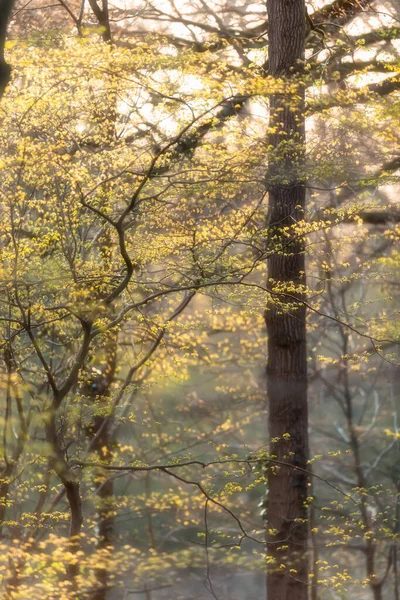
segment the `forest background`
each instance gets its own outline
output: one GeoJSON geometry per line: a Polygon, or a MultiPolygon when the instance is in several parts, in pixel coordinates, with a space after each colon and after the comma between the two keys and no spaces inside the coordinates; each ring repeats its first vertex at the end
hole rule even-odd
{"type": "Polygon", "coordinates": [[[399,224],[399,3],[360,0],[263,2],[86,2],[1,1],[0,33],[6,60],[0,59],[0,84],[8,82],[0,106],[1,399],[0,560],[1,595],[8,599],[245,599],[265,597],[265,577],[270,596],[281,599],[399,598],[398,545],[400,523],[398,314],[399,224]],[[294,192],[299,195],[288,213],[278,217],[273,208],[287,206],[278,195],[294,192]],[[283,5],[289,11],[282,24],[278,12],[283,5]],[[298,343],[300,355],[293,354],[293,330],[298,343]]]}

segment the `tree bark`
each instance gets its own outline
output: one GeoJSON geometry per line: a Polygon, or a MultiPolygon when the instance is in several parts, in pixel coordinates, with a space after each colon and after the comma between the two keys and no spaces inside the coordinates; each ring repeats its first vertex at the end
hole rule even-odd
{"type": "MultiPolygon", "coordinates": [[[[97,550],[111,551],[115,541],[115,525],[112,507],[115,502],[113,480],[108,472],[101,469],[93,474],[93,486],[97,499],[97,550]]],[[[111,387],[114,381],[117,367],[117,350],[118,346],[117,333],[111,335],[105,346],[106,367],[97,380],[92,382],[91,388],[94,395],[92,399],[95,408],[98,401],[110,402],[111,387]]],[[[90,441],[91,450],[96,453],[101,462],[108,462],[112,453],[112,437],[110,429],[112,423],[109,418],[108,414],[94,415],[92,422],[88,428],[87,435],[90,441]]],[[[97,568],[95,572],[97,581],[96,588],[90,596],[90,600],[106,600],[110,585],[110,574],[107,560],[104,555],[101,567],[97,568]]],[[[105,250],[104,245],[101,250],[105,250]]]]}
{"type": "MultiPolygon", "coordinates": [[[[50,464],[64,487],[67,498],[70,515],[69,540],[69,552],[74,556],[80,548],[80,537],[83,521],[82,502],[81,502],[79,481],[69,466],[65,458],[60,438],[57,434],[57,429],[55,412],[52,410],[46,423],[46,438],[49,445],[50,453],[50,464]]],[[[79,563],[74,560],[66,563],[66,573],[72,587],[75,588],[76,578],[79,573],[79,563]]]]}
{"type": "Polygon", "coordinates": [[[268,264],[268,287],[280,286],[281,293],[267,309],[265,315],[268,337],[267,386],[269,405],[269,433],[271,440],[270,454],[291,466],[268,469],[267,527],[267,553],[269,557],[267,579],[267,600],[306,600],[308,592],[308,562],[307,545],[309,533],[308,529],[306,500],[308,493],[308,479],[306,474],[308,453],[306,314],[302,299],[302,290],[305,283],[305,242],[297,235],[287,236],[294,224],[304,219],[305,198],[304,161],[305,126],[304,109],[304,84],[302,80],[306,29],[304,0],[267,0],[269,31],[269,74],[291,84],[290,91],[272,95],[270,102],[270,127],[269,142],[271,151],[268,174],[269,190],[269,215],[268,230],[274,250],[268,264]],[[284,292],[290,286],[290,299],[284,292]]]}
{"type": "Polygon", "coordinates": [[[101,7],[97,2],[97,0],[89,0],[89,4],[99,24],[103,28],[102,35],[103,40],[107,43],[112,42],[112,36],[110,26],[109,13],[108,0],[101,0],[101,7]]]}
{"type": "Polygon", "coordinates": [[[9,19],[14,2],[14,0],[0,0],[0,98],[2,96],[9,81],[11,73],[11,67],[6,63],[4,53],[7,29],[9,19]]]}

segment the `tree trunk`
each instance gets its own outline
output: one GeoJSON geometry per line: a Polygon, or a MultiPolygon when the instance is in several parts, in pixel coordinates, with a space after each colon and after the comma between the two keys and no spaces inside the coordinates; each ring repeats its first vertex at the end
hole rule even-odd
{"type": "MultiPolygon", "coordinates": [[[[57,428],[55,411],[51,410],[46,423],[46,438],[50,448],[50,464],[64,487],[68,503],[70,516],[69,539],[69,551],[73,556],[80,550],[80,538],[83,521],[82,502],[81,502],[79,481],[67,463],[62,446],[60,437],[57,433],[57,428]]],[[[76,578],[79,573],[79,564],[76,559],[66,563],[66,573],[72,587],[75,588],[76,582],[76,578]]]]}
{"type": "Polygon", "coordinates": [[[268,337],[267,387],[269,403],[269,433],[271,440],[270,452],[277,459],[292,465],[287,467],[269,467],[268,472],[267,524],[267,552],[269,557],[267,579],[267,600],[306,600],[308,591],[308,529],[306,499],[308,494],[308,479],[306,474],[308,454],[306,315],[302,299],[302,289],[305,283],[305,242],[295,234],[287,236],[295,223],[304,219],[305,191],[303,166],[305,137],[304,130],[304,85],[302,81],[306,27],[304,0],[267,0],[269,31],[269,67],[271,75],[291,84],[290,90],[272,95],[270,103],[270,127],[269,142],[271,150],[268,175],[269,187],[269,217],[268,230],[273,250],[268,267],[268,288],[279,285],[280,294],[273,297],[274,304],[268,307],[265,315],[268,337]]]}
{"type": "Polygon", "coordinates": [[[14,1],[15,0],[0,0],[0,99],[3,94],[6,87],[9,81],[11,73],[11,67],[6,63],[4,55],[7,27],[14,1]]]}
{"type": "MultiPolygon", "coordinates": [[[[99,551],[111,552],[115,539],[115,525],[113,515],[113,505],[115,504],[113,480],[108,472],[101,469],[93,473],[93,486],[97,499],[97,547],[99,551]]],[[[93,401],[96,413],[96,404],[104,402],[108,404],[110,400],[111,387],[115,379],[117,364],[117,353],[118,343],[117,334],[113,333],[110,337],[105,346],[106,367],[97,380],[92,382],[91,388],[94,394],[93,401]]],[[[92,422],[87,430],[91,451],[96,453],[101,462],[108,462],[112,453],[112,437],[110,429],[111,423],[108,413],[101,412],[100,414],[94,414],[92,422]]],[[[102,562],[102,566],[96,569],[96,575],[97,583],[96,588],[90,596],[90,600],[106,600],[110,586],[110,574],[105,553],[102,562]]],[[[107,249],[107,245],[102,245],[101,252],[107,249]]]]}

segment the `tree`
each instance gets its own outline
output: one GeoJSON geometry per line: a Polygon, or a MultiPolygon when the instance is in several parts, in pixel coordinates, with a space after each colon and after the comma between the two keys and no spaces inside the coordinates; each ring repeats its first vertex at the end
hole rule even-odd
{"type": "MultiPolygon", "coordinates": [[[[155,382],[145,370],[154,371],[155,381],[165,370],[174,376],[174,362],[196,347],[179,329],[174,336],[173,325],[196,295],[241,284],[242,279],[259,266],[259,261],[244,259],[249,250],[234,253],[231,248],[254,236],[252,220],[259,208],[261,198],[254,198],[243,208],[234,206],[236,180],[246,178],[246,166],[236,160],[227,166],[223,152],[219,162],[214,155],[211,178],[207,153],[197,160],[197,174],[176,159],[176,149],[190,147],[192,130],[200,138],[203,123],[210,130],[209,117],[232,105],[232,99],[215,100],[213,87],[206,98],[203,88],[181,102],[174,73],[156,87],[147,81],[148,65],[177,65],[152,45],[138,48],[137,53],[119,51],[92,38],[59,40],[51,53],[34,39],[29,52],[43,67],[34,77],[22,57],[27,48],[12,47],[13,60],[30,93],[21,98],[15,85],[4,100],[5,122],[3,145],[3,295],[9,305],[4,314],[4,360],[6,416],[4,427],[3,503],[5,529],[24,546],[19,555],[11,543],[9,548],[10,574],[4,584],[6,594],[23,597],[27,594],[40,596],[60,585],[65,565],[67,578],[63,583],[64,596],[103,597],[117,569],[124,573],[123,559],[108,532],[116,499],[108,472],[123,466],[124,446],[112,436],[126,426],[127,400],[144,377],[147,386],[155,382]],[[114,101],[117,94],[129,103],[133,94],[139,101],[136,113],[128,113],[129,138],[112,134],[103,99],[114,101]],[[160,121],[176,105],[183,110],[174,113],[175,134],[165,139],[162,132],[141,131],[141,108],[155,98],[160,121]],[[18,497],[19,521],[24,513],[30,522],[25,533],[10,520],[7,503],[14,507],[18,497]],[[60,566],[52,535],[46,536],[46,526],[58,526],[66,543],[57,545],[64,558],[60,566]],[[174,357],[169,359],[167,345],[160,367],[152,362],[169,338],[174,357]],[[37,562],[47,563],[46,554],[51,553],[50,570],[34,575],[37,562]],[[66,509],[69,525],[67,534],[65,516],[56,516],[60,502],[66,509]],[[225,199],[215,196],[218,184],[224,184],[225,199]],[[87,539],[97,520],[95,543],[87,539]],[[35,507],[32,514],[23,507],[33,500],[35,507]],[[18,446],[13,445],[12,431],[18,431],[18,446]],[[26,467],[30,475],[19,484],[26,467]],[[110,64],[118,76],[109,77],[110,64]],[[25,495],[24,485],[34,489],[25,495]],[[49,495],[55,486],[55,499],[49,495]],[[86,85],[75,85],[75,78],[86,85]]],[[[158,454],[152,466],[142,459],[142,447],[127,446],[131,455],[124,472],[159,472],[199,491],[200,499],[232,518],[238,527],[241,522],[199,482],[195,484],[187,475],[174,475],[175,466],[158,454]]],[[[124,113],[119,109],[112,127],[126,129],[124,113]]],[[[191,72],[192,56],[185,56],[180,73],[191,72]]],[[[240,536],[251,537],[241,524],[240,536]]],[[[210,72],[208,62],[203,64],[204,74],[210,72]]]]}
{"type": "Polygon", "coordinates": [[[0,98],[4,91],[6,86],[10,78],[11,70],[9,66],[6,62],[4,56],[4,50],[6,39],[7,27],[11,12],[14,2],[13,0],[2,0],[0,4],[0,98]]]}
{"type": "MultiPolygon", "coordinates": [[[[356,449],[365,475],[364,455],[389,469],[393,461],[390,451],[379,459],[381,440],[396,441],[397,430],[383,399],[374,444],[357,430],[362,391],[368,399],[364,414],[374,420],[369,390],[380,354],[386,366],[398,330],[394,319],[385,327],[382,320],[392,301],[379,289],[395,276],[396,210],[385,201],[382,185],[396,183],[397,63],[385,68],[387,82],[357,86],[367,65],[357,56],[363,37],[343,29],[366,5],[339,2],[315,11],[307,21],[306,56],[287,73],[265,59],[267,46],[276,47],[266,36],[265,6],[246,12],[246,3],[215,9],[199,1],[183,7],[146,4],[138,11],[70,2],[49,9],[45,3],[17,7],[6,49],[15,74],[2,102],[1,164],[1,306],[2,343],[1,564],[7,576],[1,581],[3,597],[113,599],[126,595],[240,598],[250,595],[248,580],[254,582],[254,597],[260,596],[267,565],[270,585],[294,588],[293,594],[305,594],[306,571],[301,579],[291,569],[306,569],[304,543],[314,549],[312,598],[373,588],[372,571],[386,593],[394,589],[397,530],[388,492],[385,508],[367,529],[359,511],[379,504],[373,485],[390,479],[376,468],[364,494],[349,470],[356,449]],[[263,311],[267,305],[271,364],[278,366],[275,353],[290,354],[275,332],[285,323],[305,328],[298,316],[308,312],[312,466],[298,467],[306,448],[291,456],[290,447],[306,440],[282,428],[266,452],[263,311]],[[309,478],[311,535],[295,548],[295,535],[308,536],[301,519],[290,531],[290,547],[280,550],[269,531],[269,552],[264,552],[264,530],[257,505],[266,485],[266,470],[270,482],[270,519],[285,475],[298,511],[307,516],[300,492],[309,478]],[[296,190],[295,219],[278,224],[277,209],[290,206],[296,190]],[[342,438],[343,463],[337,476],[337,436],[348,428],[355,435],[342,438]],[[332,406],[345,393],[350,394],[351,417],[332,406]],[[286,125],[293,139],[281,142],[276,122],[286,125]],[[366,548],[375,549],[373,572],[364,558],[366,548]],[[308,285],[299,266],[307,255],[308,285]],[[308,194],[307,222],[303,214],[304,187],[308,194]],[[276,273],[266,281],[266,261],[276,273]],[[107,16],[110,39],[99,19],[107,16]],[[281,277],[291,261],[297,270],[281,277]],[[301,118],[307,118],[307,146],[301,118]],[[148,35],[157,25],[163,36],[148,35]]],[[[373,31],[366,44],[381,44],[383,35],[399,36],[387,28],[373,31]]]]}
{"type": "Polygon", "coordinates": [[[285,85],[293,84],[290,94],[285,93],[273,94],[270,98],[269,142],[273,152],[269,159],[268,186],[269,203],[268,236],[274,248],[268,261],[268,286],[282,293],[279,300],[268,308],[265,314],[268,338],[267,384],[269,407],[269,434],[272,439],[271,455],[280,461],[289,460],[290,466],[280,468],[272,467],[268,469],[267,526],[267,550],[271,560],[267,582],[267,598],[293,599],[306,600],[308,592],[308,524],[307,515],[308,479],[306,475],[308,458],[307,358],[306,341],[306,311],[303,303],[305,279],[305,240],[294,233],[288,238],[288,231],[293,230],[293,224],[304,220],[305,209],[304,152],[305,119],[304,108],[304,63],[306,24],[305,18],[306,10],[304,0],[281,1],[269,0],[267,4],[269,41],[268,60],[270,75],[283,79],[285,85]],[[290,291],[289,297],[284,294],[290,291]]]}

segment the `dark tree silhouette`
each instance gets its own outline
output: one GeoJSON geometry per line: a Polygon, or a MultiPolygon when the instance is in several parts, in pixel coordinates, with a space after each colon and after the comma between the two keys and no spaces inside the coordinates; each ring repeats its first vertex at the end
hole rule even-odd
{"type": "Polygon", "coordinates": [[[0,0],[0,97],[1,97],[9,81],[11,73],[11,67],[6,63],[4,55],[7,27],[11,12],[14,0],[0,0]]]}

